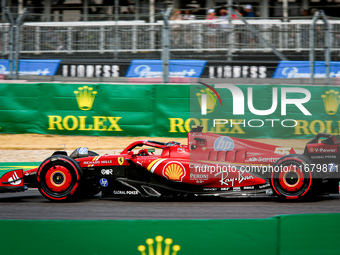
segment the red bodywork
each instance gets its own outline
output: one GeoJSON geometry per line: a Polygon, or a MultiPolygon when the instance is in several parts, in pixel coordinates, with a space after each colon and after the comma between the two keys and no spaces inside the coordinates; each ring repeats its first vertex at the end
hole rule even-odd
{"type": "Polygon", "coordinates": [[[2,190],[15,191],[19,191],[23,190],[23,183],[24,185],[23,176],[23,170],[21,169],[17,170],[10,171],[2,175],[0,179],[0,191],[2,190]]]}
{"type": "MultiPolygon", "coordinates": [[[[181,145],[175,142],[164,143],[144,140],[133,142],[118,155],[87,156],[83,157],[75,158],[83,172],[89,169],[100,169],[106,171],[113,167],[127,167],[140,166],[151,173],[162,177],[172,182],[192,185],[209,188],[219,188],[242,187],[260,185],[266,183],[266,177],[242,170],[246,167],[256,166],[260,168],[264,166],[272,165],[285,154],[291,154],[296,152],[291,148],[285,148],[258,142],[224,136],[212,133],[190,132],[188,136],[188,145],[181,145]],[[152,153],[142,149],[136,152],[136,147],[147,146],[152,147],[161,152],[158,156],[152,153]]],[[[19,177],[24,176],[25,184],[29,187],[34,187],[40,180],[35,175],[38,168],[23,172],[16,171],[19,177]]],[[[50,186],[53,191],[53,184],[48,181],[46,186],[50,186]]],[[[52,178],[47,171],[46,178],[52,178]]],[[[64,176],[68,177],[66,170],[64,176]]],[[[61,167],[59,172],[64,172],[61,167]]],[[[7,174],[13,175],[13,171],[7,174]]],[[[1,177],[6,179],[8,175],[1,177]]],[[[0,183],[0,187],[6,184],[0,183]]],[[[19,183],[22,187],[23,182],[19,183]]],[[[55,188],[56,192],[59,188],[55,188]]]]}

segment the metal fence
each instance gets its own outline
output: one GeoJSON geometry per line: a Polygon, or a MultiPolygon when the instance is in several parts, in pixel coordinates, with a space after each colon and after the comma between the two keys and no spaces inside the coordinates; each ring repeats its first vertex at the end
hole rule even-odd
{"type": "MultiPolygon", "coordinates": [[[[24,23],[20,33],[21,46],[20,53],[30,53],[34,54],[47,53],[58,53],[62,52],[70,54],[78,52],[104,53],[111,52],[134,52],[144,51],[153,52],[162,51],[162,32],[163,22],[149,23],[135,21],[82,22],[56,22],[34,23],[24,23]]],[[[198,20],[194,21],[170,21],[171,31],[171,51],[201,52],[212,51],[230,51],[234,52],[251,51],[270,51],[272,46],[281,51],[289,50],[298,52],[310,50],[310,31],[313,20],[300,20],[285,22],[278,20],[247,20],[251,27],[245,24],[240,20],[233,20],[231,24],[226,21],[213,21],[198,20]],[[261,34],[269,44],[264,44],[256,34],[261,34]]],[[[331,27],[331,51],[340,51],[340,21],[330,21],[331,27]]],[[[323,50],[325,44],[324,25],[321,21],[315,28],[315,50],[323,50]]],[[[9,24],[1,24],[0,29],[3,55],[9,53],[9,24]]]]}

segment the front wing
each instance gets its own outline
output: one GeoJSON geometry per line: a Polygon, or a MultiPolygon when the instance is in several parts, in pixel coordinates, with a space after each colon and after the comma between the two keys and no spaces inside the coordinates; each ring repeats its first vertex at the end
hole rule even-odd
{"type": "Polygon", "coordinates": [[[6,172],[2,171],[0,173],[1,176],[0,181],[0,191],[1,193],[6,192],[14,192],[23,191],[27,189],[24,185],[23,182],[23,170],[21,169],[17,170],[14,170],[6,172]]]}

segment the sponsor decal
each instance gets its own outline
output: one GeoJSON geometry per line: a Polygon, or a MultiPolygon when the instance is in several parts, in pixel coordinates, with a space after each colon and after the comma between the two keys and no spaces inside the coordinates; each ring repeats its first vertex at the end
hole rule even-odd
{"type": "Polygon", "coordinates": [[[107,187],[108,185],[108,180],[104,178],[101,178],[100,181],[100,185],[104,187],[107,187]]]}
{"type": "Polygon", "coordinates": [[[203,188],[203,191],[215,191],[218,189],[216,188],[203,188]]]}
{"type": "Polygon", "coordinates": [[[209,179],[209,175],[207,174],[198,174],[190,173],[190,180],[196,180],[196,183],[200,184],[201,183],[205,183],[203,182],[209,179]]]}
{"type": "MultiPolygon", "coordinates": [[[[143,78],[157,78],[163,76],[163,68],[162,64],[163,64],[162,60],[132,60],[129,67],[127,72],[126,77],[143,78]]],[[[202,73],[206,63],[206,61],[198,60],[169,60],[169,77],[180,77],[199,78],[202,73]]]]}
{"type": "Polygon", "coordinates": [[[123,131],[118,124],[118,121],[123,117],[103,116],[94,116],[88,118],[87,116],[77,116],[69,115],[64,117],[56,115],[48,115],[48,130],[60,130],[71,131],[75,130],[82,131],[123,131]]]}
{"type": "Polygon", "coordinates": [[[315,135],[319,133],[323,133],[325,132],[333,135],[337,135],[340,134],[340,121],[326,120],[327,121],[319,120],[314,120],[310,122],[306,120],[296,120],[297,124],[295,127],[294,135],[300,135],[304,134],[307,135],[311,134],[315,135]],[[334,128],[334,124],[336,128],[334,128]]]}
{"type": "Polygon", "coordinates": [[[233,149],[234,148],[234,144],[233,140],[229,137],[225,136],[220,136],[222,137],[217,138],[214,143],[214,150],[217,151],[229,151],[233,149]]]}
{"type": "Polygon", "coordinates": [[[92,161],[84,161],[83,164],[88,165],[88,167],[98,164],[112,164],[112,160],[100,160],[101,156],[97,156],[93,158],[92,161]]]}
{"type": "Polygon", "coordinates": [[[337,113],[339,104],[340,102],[340,96],[338,91],[332,90],[328,90],[330,91],[326,91],[325,94],[321,95],[321,97],[322,97],[325,109],[325,112],[329,115],[333,115],[337,113]]]}
{"type": "MultiPolygon", "coordinates": [[[[69,115],[64,117],[56,115],[48,115],[48,130],[60,130],[71,131],[75,130],[82,131],[124,131],[119,127],[118,121],[123,117],[105,116],[94,116],[90,117],[86,116],[77,116],[69,115]]],[[[88,111],[92,109],[97,92],[92,87],[86,86],[77,88],[79,89],[74,92],[79,109],[83,111],[88,111]]]]}
{"type": "Polygon", "coordinates": [[[185,133],[190,132],[190,123],[195,123],[195,125],[202,125],[203,127],[203,131],[201,132],[222,133],[229,134],[245,134],[245,131],[241,128],[242,122],[240,122],[245,120],[236,119],[228,120],[233,123],[231,126],[231,128],[227,128],[224,124],[218,125],[220,124],[216,124],[216,127],[210,127],[213,125],[214,119],[202,118],[204,119],[190,118],[186,119],[180,118],[168,118],[169,120],[169,124],[170,128],[169,133],[185,133]]]}
{"type": "Polygon", "coordinates": [[[20,185],[22,181],[18,176],[18,173],[17,175],[16,171],[14,171],[11,178],[10,176],[8,179],[9,184],[16,186],[16,185],[20,185]]]}
{"type": "Polygon", "coordinates": [[[192,132],[192,136],[194,137],[198,137],[196,136],[200,137],[204,135],[203,134],[198,132],[192,132]]]}
{"type": "Polygon", "coordinates": [[[79,87],[78,90],[74,91],[74,93],[76,96],[77,102],[80,109],[85,111],[90,110],[92,109],[93,101],[94,103],[95,96],[97,93],[97,91],[93,91],[93,89],[92,87],[84,86],[83,87],[79,87]]]}
{"type": "Polygon", "coordinates": [[[326,157],[322,155],[318,155],[320,156],[311,156],[312,159],[323,159],[326,157]]]}
{"type": "Polygon", "coordinates": [[[190,179],[208,179],[209,177],[209,175],[207,174],[192,174],[194,173],[190,174],[190,179]]]}
{"type": "Polygon", "coordinates": [[[275,163],[279,158],[280,157],[275,157],[265,158],[261,157],[255,158],[257,157],[253,157],[247,160],[249,162],[254,162],[254,161],[266,163],[275,163]]]}
{"type": "Polygon", "coordinates": [[[267,78],[267,68],[268,67],[264,66],[242,65],[244,66],[238,65],[233,66],[229,65],[226,65],[222,66],[209,66],[209,78],[267,78]]]}
{"type": "Polygon", "coordinates": [[[251,157],[253,158],[250,158],[246,161],[253,162],[259,160],[255,157],[251,157]]]}
{"type": "Polygon", "coordinates": [[[90,78],[97,77],[120,77],[120,66],[118,65],[106,64],[102,65],[100,64],[96,65],[88,64],[84,64],[72,65],[62,64],[62,76],[67,77],[86,77],[90,78]]]}
{"type": "MultiPolygon", "coordinates": [[[[273,78],[310,78],[311,76],[310,61],[280,61],[274,73],[273,78]]],[[[314,78],[326,78],[326,65],[325,61],[314,61],[314,78]]],[[[340,77],[340,62],[336,62],[332,61],[330,64],[330,77],[340,77]]]]}
{"type": "Polygon", "coordinates": [[[254,176],[250,175],[243,171],[239,171],[237,177],[229,177],[229,172],[225,171],[214,174],[216,175],[215,176],[215,177],[220,176],[220,181],[219,181],[221,185],[231,186],[235,186],[235,184],[240,184],[244,181],[252,179],[254,179],[254,176]]]}
{"type": "Polygon", "coordinates": [[[309,152],[312,153],[337,153],[337,148],[321,148],[323,147],[319,148],[311,147],[310,149],[309,147],[309,152]]]}
{"type": "Polygon", "coordinates": [[[102,169],[101,172],[102,175],[112,175],[113,173],[113,169],[102,169]]]}
{"type": "Polygon", "coordinates": [[[261,185],[258,187],[261,189],[265,188],[270,187],[270,185],[268,182],[267,184],[261,185]]]}
{"type": "Polygon", "coordinates": [[[253,186],[246,186],[242,188],[245,190],[254,190],[255,187],[253,186]]]}
{"type": "Polygon", "coordinates": [[[163,171],[163,177],[164,175],[167,179],[175,181],[182,181],[183,177],[186,175],[186,171],[184,167],[181,163],[173,161],[171,161],[164,166],[163,171]]]}
{"type": "MultiPolygon", "coordinates": [[[[321,120],[315,119],[311,121],[307,120],[296,120],[296,124],[294,128],[294,135],[308,135],[312,134],[315,135],[319,133],[328,133],[334,135],[340,134],[340,123],[337,119],[329,120],[321,120]]],[[[338,113],[338,109],[340,102],[340,96],[338,91],[332,89],[324,92],[321,96],[323,103],[323,105],[318,105],[320,108],[323,106],[325,111],[326,114],[333,117],[338,113]]]]}
{"type": "Polygon", "coordinates": [[[84,147],[80,147],[82,148],[78,148],[77,150],[79,154],[87,154],[88,152],[88,148],[84,147]]]}
{"type": "Polygon", "coordinates": [[[267,195],[272,195],[273,194],[273,190],[271,189],[267,189],[266,192],[267,195]]]}
{"type": "MultiPolygon", "coordinates": [[[[48,59],[40,59],[34,60],[27,59],[23,60],[19,60],[19,67],[18,74],[21,75],[32,75],[47,76],[51,76],[55,75],[61,61],[62,60],[48,59]]],[[[9,60],[0,60],[0,74],[9,75],[10,73],[10,64],[9,60]]]]}
{"type": "Polygon", "coordinates": [[[24,175],[26,176],[35,175],[36,175],[36,172],[30,172],[26,171],[24,175]]]}
{"type": "Polygon", "coordinates": [[[326,159],[324,158],[331,159],[336,159],[337,158],[336,155],[329,155],[325,154],[327,155],[321,155],[313,156],[314,155],[310,156],[312,159],[326,159]]]}
{"type": "Polygon", "coordinates": [[[122,165],[124,162],[124,157],[118,157],[118,160],[117,158],[119,165],[122,165]]]}
{"type": "MultiPolygon", "coordinates": [[[[325,132],[331,134],[336,135],[340,134],[340,121],[328,120],[314,120],[310,122],[306,120],[297,120],[297,125],[295,126],[295,130],[294,135],[308,134],[312,134],[316,135],[317,133],[321,133],[325,132]]],[[[332,89],[331,90],[325,91],[325,93],[321,95],[322,101],[323,99],[323,104],[326,114],[332,116],[338,112],[338,108],[340,103],[339,91],[332,89]]]]}
{"type": "Polygon", "coordinates": [[[113,194],[118,195],[138,195],[138,191],[129,191],[119,190],[115,190],[114,189],[113,194]]]}
{"type": "Polygon", "coordinates": [[[233,191],[241,191],[241,187],[233,187],[233,191]]]}
{"type": "Polygon", "coordinates": [[[171,246],[173,243],[173,239],[169,238],[164,239],[163,236],[156,236],[155,239],[150,238],[146,239],[146,245],[139,245],[137,248],[140,253],[141,251],[141,255],[155,255],[153,254],[162,255],[171,255],[169,254],[175,255],[179,252],[181,248],[178,244],[171,246]],[[156,240],[156,249],[154,249],[154,244],[156,240]],[[161,252],[164,247],[164,253],[161,252]],[[147,251],[148,249],[148,254],[146,253],[147,251]],[[164,241],[164,246],[163,243],[163,239],[164,241]]]}

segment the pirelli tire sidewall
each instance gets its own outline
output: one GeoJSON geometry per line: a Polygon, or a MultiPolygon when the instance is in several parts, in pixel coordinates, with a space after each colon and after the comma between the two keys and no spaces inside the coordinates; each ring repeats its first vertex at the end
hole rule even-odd
{"type": "Polygon", "coordinates": [[[271,176],[271,184],[274,191],[279,197],[289,199],[296,199],[305,198],[313,196],[314,190],[316,186],[316,176],[314,172],[312,172],[308,166],[314,162],[308,157],[303,155],[296,154],[288,155],[281,158],[274,164],[274,169],[271,176]]]}
{"type": "Polygon", "coordinates": [[[37,173],[37,177],[38,189],[43,196],[52,201],[56,201],[57,202],[74,200],[79,197],[81,183],[83,174],[81,168],[77,162],[73,159],[67,156],[63,155],[53,155],[42,162],[39,167],[37,173]]]}

